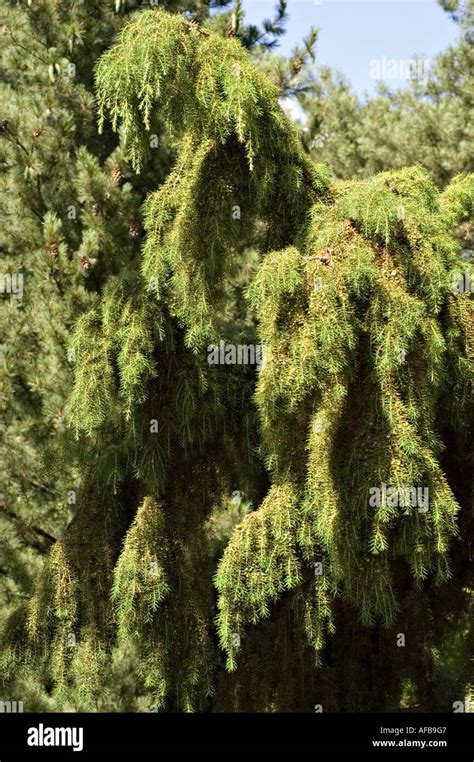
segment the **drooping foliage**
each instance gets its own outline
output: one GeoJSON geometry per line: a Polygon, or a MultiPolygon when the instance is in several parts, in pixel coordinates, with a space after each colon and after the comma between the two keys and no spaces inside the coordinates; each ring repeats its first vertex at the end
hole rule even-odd
{"type": "Polygon", "coordinates": [[[166,182],[149,196],[145,208],[146,237],[139,270],[134,261],[109,280],[96,306],[78,321],[73,342],[77,359],[67,418],[79,439],[87,481],[79,502],[78,518],[54,549],[34,596],[25,607],[26,629],[18,612],[9,622],[10,666],[40,664],[63,696],[93,705],[105,658],[115,644],[133,644],[144,692],[159,709],[309,710],[316,702],[328,709],[396,708],[408,681],[428,705],[446,620],[467,612],[469,576],[465,538],[469,529],[468,428],[472,413],[472,335],[467,294],[453,293],[452,278],[460,253],[451,226],[472,214],[474,182],[471,176],[458,177],[441,195],[422,168],[381,174],[365,182],[330,183],[327,167],[311,164],[278,101],[279,92],[253,65],[237,40],[226,40],[182,18],[154,10],[141,13],[125,28],[96,71],[100,112],[120,126],[136,169],[146,160],[150,121],[158,109],[174,135],[177,160],[166,182]],[[233,532],[216,571],[207,529],[211,512],[237,486],[249,495],[255,506],[233,532]],[[208,346],[223,339],[236,343],[262,342],[267,352],[261,367],[209,365],[208,346]],[[381,485],[428,490],[428,503],[393,505],[385,498],[371,505],[370,493],[381,485]],[[90,679],[77,683],[80,659],[87,663],[90,679]],[[453,558],[453,541],[460,530],[464,548],[453,558]],[[405,648],[396,647],[400,632],[408,641],[405,648]]]}
{"type": "Polygon", "coordinates": [[[410,570],[414,585],[421,589],[426,580],[440,582],[450,578],[449,543],[455,533],[459,506],[438,460],[444,446],[439,430],[465,430],[472,401],[472,370],[468,359],[472,351],[467,295],[452,295],[452,271],[457,262],[456,245],[449,233],[449,215],[427,175],[419,169],[379,175],[370,182],[346,183],[337,189],[332,205],[316,204],[297,246],[267,255],[248,290],[258,316],[260,339],[267,347],[266,364],[259,374],[256,392],[265,456],[274,483],[261,508],[246,518],[231,539],[218,572],[221,640],[229,653],[229,666],[234,667],[233,633],[269,615],[269,605],[285,591],[294,591],[307,641],[319,652],[333,626],[327,591],[338,593],[357,610],[364,625],[393,624],[403,603],[399,590],[400,566],[410,570]],[[391,505],[389,499],[371,508],[369,490],[382,484],[399,486],[424,485],[429,493],[429,508],[391,505]],[[311,573],[320,563],[322,573],[311,573]]]}
{"type": "MultiPolygon", "coordinates": [[[[1,39],[2,43],[0,137],[0,176],[2,228],[2,263],[0,301],[0,407],[2,423],[0,442],[0,535],[1,603],[5,612],[29,592],[46,554],[74,512],[73,492],[79,489],[79,477],[71,456],[58,453],[58,446],[67,436],[63,412],[66,398],[70,392],[74,355],[67,347],[72,326],[108,280],[139,254],[142,231],[140,207],[152,183],[159,185],[168,174],[172,154],[164,123],[155,115],[148,165],[140,175],[132,174],[119,135],[106,128],[100,137],[96,128],[96,105],[94,95],[94,65],[130,16],[143,4],[140,0],[45,0],[30,2],[1,0],[1,39]],[[9,278],[21,280],[21,288],[9,289],[9,278]]],[[[286,1],[280,0],[274,20],[247,27],[240,3],[229,0],[162,0],[159,6],[217,30],[223,36],[235,34],[254,55],[274,45],[285,30],[286,1]]],[[[286,64],[284,88],[292,86],[293,57],[286,64]]]]}
{"type": "MultiPolygon", "coordinates": [[[[94,92],[94,65],[103,51],[110,45],[131,14],[144,4],[139,0],[49,0],[19,3],[15,0],[0,0],[2,20],[0,30],[2,43],[0,137],[0,214],[2,219],[0,303],[0,626],[11,610],[30,594],[47,555],[81,505],[83,475],[76,466],[82,455],[66,425],[65,408],[71,387],[75,354],[69,343],[72,326],[92,306],[110,278],[125,268],[134,270],[143,232],[140,207],[150,187],[157,187],[167,176],[173,154],[165,124],[156,113],[150,138],[151,156],[140,176],[132,172],[119,136],[108,127],[98,136],[94,92]]],[[[159,6],[219,31],[222,36],[236,35],[255,56],[273,44],[284,31],[286,2],[281,0],[275,18],[261,27],[246,25],[241,6],[228,0],[163,0],[159,6]]],[[[53,706],[43,689],[30,675],[27,682],[2,689],[8,700],[15,690],[30,709],[53,706]]],[[[292,57],[285,66],[283,88],[292,87],[296,70],[303,64],[304,54],[294,66],[292,57]]],[[[117,460],[111,457],[107,484],[113,483],[117,460]]],[[[93,409],[103,405],[96,395],[93,409]]],[[[112,707],[114,684],[110,679],[112,707]]]]}

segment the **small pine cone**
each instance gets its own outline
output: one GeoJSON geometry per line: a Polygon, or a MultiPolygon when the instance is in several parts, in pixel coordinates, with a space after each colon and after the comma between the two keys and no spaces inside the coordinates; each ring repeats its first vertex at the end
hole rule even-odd
{"type": "Polygon", "coordinates": [[[58,254],[58,245],[55,243],[48,244],[48,243],[44,245],[43,250],[51,256],[55,258],[58,254]]]}
{"type": "Polygon", "coordinates": [[[94,216],[98,216],[100,214],[101,210],[99,203],[95,202],[92,206],[92,213],[94,216]]]}
{"type": "Polygon", "coordinates": [[[235,30],[234,21],[231,17],[228,22],[226,30],[226,35],[228,38],[235,37],[235,30]]]}
{"type": "Polygon", "coordinates": [[[132,238],[136,238],[139,236],[140,232],[140,227],[138,222],[134,220],[130,223],[129,228],[129,233],[132,238]]]}
{"type": "Polygon", "coordinates": [[[0,122],[0,134],[2,134],[6,132],[8,127],[8,121],[4,119],[1,119],[0,122]]]}
{"type": "Polygon", "coordinates": [[[301,56],[297,56],[293,62],[292,65],[293,72],[296,74],[300,72],[303,66],[303,60],[301,56]]]}
{"type": "Polygon", "coordinates": [[[112,170],[112,177],[113,181],[117,184],[120,184],[123,178],[122,169],[120,165],[119,164],[115,164],[112,170]]]}
{"type": "Polygon", "coordinates": [[[85,270],[89,269],[90,265],[90,260],[88,256],[84,255],[85,256],[82,256],[80,261],[81,267],[85,270]]]}
{"type": "Polygon", "coordinates": [[[41,135],[42,131],[40,126],[36,127],[33,134],[35,138],[37,138],[41,135]]]}

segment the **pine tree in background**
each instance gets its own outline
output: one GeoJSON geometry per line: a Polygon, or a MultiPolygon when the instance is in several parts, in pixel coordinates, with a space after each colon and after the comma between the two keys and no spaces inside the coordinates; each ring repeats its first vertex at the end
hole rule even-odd
{"type": "MultiPolygon", "coordinates": [[[[33,596],[16,609],[4,630],[2,654],[5,672],[32,674],[50,688],[56,705],[95,708],[105,705],[111,658],[131,648],[144,703],[168,710],[310,710],[318,703],[325,711],[398,709],[408,690],[424,708],[432,707],[437,656],[449,624],[465,615],[469,602],[469,533],[472,523],[468,477],[468,427],[472,417],[472,335],[467,294],[453,294],[452,276],[459,263],[459,248],[451,228],[474,215],[473,176],[458,176],[441,195],[422,168],[382,174],[368,181],[333,184],[326,166],[312,164],[300,146],[298,134],[279,106],[280,91],[251,61],[234,34],[226,39],[188,20],[155,10],[143,12],[124,28],[116,45],[102,57],[96,76],[101,118],[110,115],[135,170],[150,164],[150,140],[157,112],[170,131],[177,156],[172,171],[145,204],[143,253],[118,264],[90,310],[78,320],[74,333],[74,383],[66,415],[78,439],[75,455],[82,476],[75,517],[50,554],[33,596]],[[217,507],[237,488],[249,497],[254,507],[233,532],[216,570],[209,527],[217,507]],[[231,344],[264,343],[267,357],[259,372],[249,366],[209,364],[209,348],[223,339],[231,344]],[[381,484],[428,489],[429,503],[397,505],[368,499],[381,484]]],[[[456,698],[463,700],[468,677],[464,674],[456,698]]]]}
{"type": "MultiPolygon", "coordinates": [[[[116,135],[97,136],[92,69],[100,53],[110,44],[124,20],[111,3],[85,2],[34,2],[2,3],[2,82],[1,187],[3,276],[23,283],[21,298],[13,293],[2,293],[0,397],[2,410],[0,516],[2,540],[0,554],[3,575],[2,604],[13,604],[31,591],[32,582],[39,573],[43,558],[74,513],[79,475],[63,419],[65,401],[70,391],[75,355],[67,349],[71,330],[79,315],[92,304],[94,296],[109,276],[138,256],[140,242],[128,234],[130,223],[138,215],[143,193],[139,182],[134,187],[127,176],[118,183],[112,174],[114,165],[130,175],[116,135]],[[64,454],[57,462],[63,448],[71,454],[66,467],[64,454]]],[[[165,144],[152,165],[157,177],[164,176],[168,159],[165,144]]],[[[127,3],[131,11],[138,3],[127,3]]]]}
{"type": "MultiPolygon", "coordinates": [[[[474,117],[474,1],[440,0],[442,7],[453,12],[453,19],[459,26],[459,36],[456,43],[430,61],[416,56],[412,71],[403,70],[399,75],[409,77],[404,86],[391,89],[388,83],[382,81],[375,96],[364,99],[356,96],[344,75],[321,66],[313,76],[313,86],[300,100],[308,118],[305,141],[315,160],[328,162],[338,178],[369,177],[382,170],[420,164],[426,168],[439,186],[444,187],[457,173],[474,171],[474,144],[472,132],[474,117]]],[[[377,75],[376,62],[366,62],[373,75],[377,75]]],[[[390,77],[388,65],[386,75],[390,77]]]]}

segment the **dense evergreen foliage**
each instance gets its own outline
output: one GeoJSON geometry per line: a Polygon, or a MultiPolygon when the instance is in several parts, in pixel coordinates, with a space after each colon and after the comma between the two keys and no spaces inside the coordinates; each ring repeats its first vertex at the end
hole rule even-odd
{"type": "MultiPolygon", "coordinates": [[[[46,482],[58,494],[45,508],[58,511],[71,479],[78,483],[71,521],[58,538],[41,536],[42,550],[52,546],[41,573],[36,566],[4,626],[1,656],[5,690],[18,691],[34,677],[55,707],[263,711],[398,709],[408,696],[426,709],[467,699],[469,647],[463,642],[449,683],[441,699],[438,666],[453,627],[466,628],[472,584],[469,549],[473,518],[469,475],[473,339],[469,295],[453,291],[453,278],[462,265],[456,228],[474,217],[474,176],[457,174],[441,193],[423,167],[387,171],[365,180],[333,181],[327,165],[313,163],[280,104],[281,89],[252,60],[239,38],[238,12],[226,37],[201,22],[206,18],[151,9],[132,17],[95,69],[102,136],[95,134],[90,89],[76,85],[63,98],[86,103],[79,148],[74,137],[67,151],[76,157],[60,177],[61,196],[46,179],[55,168],[41,164],[31,206],[50,193],[40,213],[31,208],[30,232],[17,216],[6,249],[10,256],[48,256],[48,274],[29,264],[38,284],[34,302],[5,305],[13,333],[24,319],[32,344],[3,376],[17,407],[8,406],[10,433],[28,448],[24,394],[33,394],[32,378],[54,357],[58,367],[48,387],[41,384],[29,416],[42,419],[28,463],[35,469],[53,428],[43,411],[66,403],[67,427],[49,461],[58,483],[46,482]],[[209,364],[209,348],[223,340],[233,345],[264,345],[263,365],[209,364]],[[222,551],[216,552],[215,521],[237,489],[250,503],[222,551]],[[428,503],[370,501],[370,494],[381,485],[427,490],[428,503]],[[72,186],[81,204],[80,221],[70,232],[63,220],[72,186]],[[63,324],[60,338],[47,341],[44,310],[56,310],[63,324]],[[141,240],[139,206],[147,191],[141,240]],[[48,351],[35,351],[35,336],[40,336],[48,351]],[[72,357],[72,389],[68,380],[67,356],[72,357]],[[133,673],[131,685],[123,675],[124,663],[133,673]],[[118,145],[108,122],[121,133],[118,145]]],[[[10,479],[18,513],[9,531],[22,529],[24,505],[17,479],[10,479]]],[[[22,184],[17,163],[4,182],[18,182],[9,195],[18,206],[22,184]]],[[[8,119],[9,151],[23,152],[8,119]]],[[[260,36],[249,29],[240,36],[249,48],[260,36]]],[[[101,33],[91,24],[92,59],[101,33]]],[[[43,71],[45,84],[56,76],[54,64],[43,71]]],[[[56,161],[50,141],[42,161],[56,161]]],[[[12,112],[16,87],[7,81],[12,112]]],[[[12,443],[4,437],[5,463],[12,443]]],[[[2,343],[13,347],[12,332],[2,343]]]]}

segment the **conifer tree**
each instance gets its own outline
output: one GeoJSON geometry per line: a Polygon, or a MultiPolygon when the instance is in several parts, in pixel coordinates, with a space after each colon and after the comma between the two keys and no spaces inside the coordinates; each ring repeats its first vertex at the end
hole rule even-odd
{"type": "MultiPolygon", "coordinates": [[[[2,422],[0,441],[0,562],[2,615],[32,591],[33,582],[40,572],[43,559],[75,513],[80,478],[74,444],[64,423],[64,404],[70,391],[75,354],[68,346],[70,330],[81,313],[88,309],[109,278],[137,259],[143,233],[140,208],[150,184],[163,181],[169,169],[172,153],[164,124],[157,117],[150,140],[151,158],[144,174],[133,174],[120,143],[120,137],[107,129],[98,137],[92,73],[100,53],[111,43],[129,15],[142,4],[138,2],[65,2],[34,0],[22,3],[2,1],[2,109],[0,116],[2,259],[0,306],[0,394],[2,422]]],[[[233,7],[229,0],[169,0],[159,4],[227,34],[233,7]]],[[[275,20],[266,24],[265,35],[255,28],[249,34],[238,3],[238,35],[250,50],[271,46],[283,29],[286,3],[280,2],[275,20]]]]}
{"type": "Polygon", "coordinates": [[[100,706],[114,648],[132,648],[143,695],[160,710],[309,710],[378,710],[398,708],[408,685],[422,705],[430,708],[437,656],[451,617],[466,612],[469,601],[468,537],[472,522],[468,474],[468,426],[472,420],[472,335],[467,294],[453,293],[452,278],[460,260],[453,225],[473,217],[474,178],[461,174],[441,194],[421,167],[385,173],[366,181],[333,183],[326,165],[315,165],[303,150],[297,133],[279,105],[279,89],[252,63],[242,45],[176,15],[152,9],[135,16],[100,62],[95,77],[103,130],[109,116],[137,173],[150,161],[150,135],[158,112],[169,130],[177,157],[165,182],[149,194],[144,209],[145,237],[141,255],[122,262],[74,329],[74,383],[66,411],[82,476],[75,518],[53,548],[32,597],[14,611],[3,633],[2,658],[5,674],[33,673],[51,688],[58,705],[100,706]],[[236,528],[215,570],[208,527],[213,507],[223,505],[236,486],[250,498],[253,508],[236,528]],[[267,348],[263,367],[209,365],[208,350],[223,338],[233,344],[260,342],[267,348]],[[428,490],[429,503],[369,501],[380,484],[428,490]]]}

